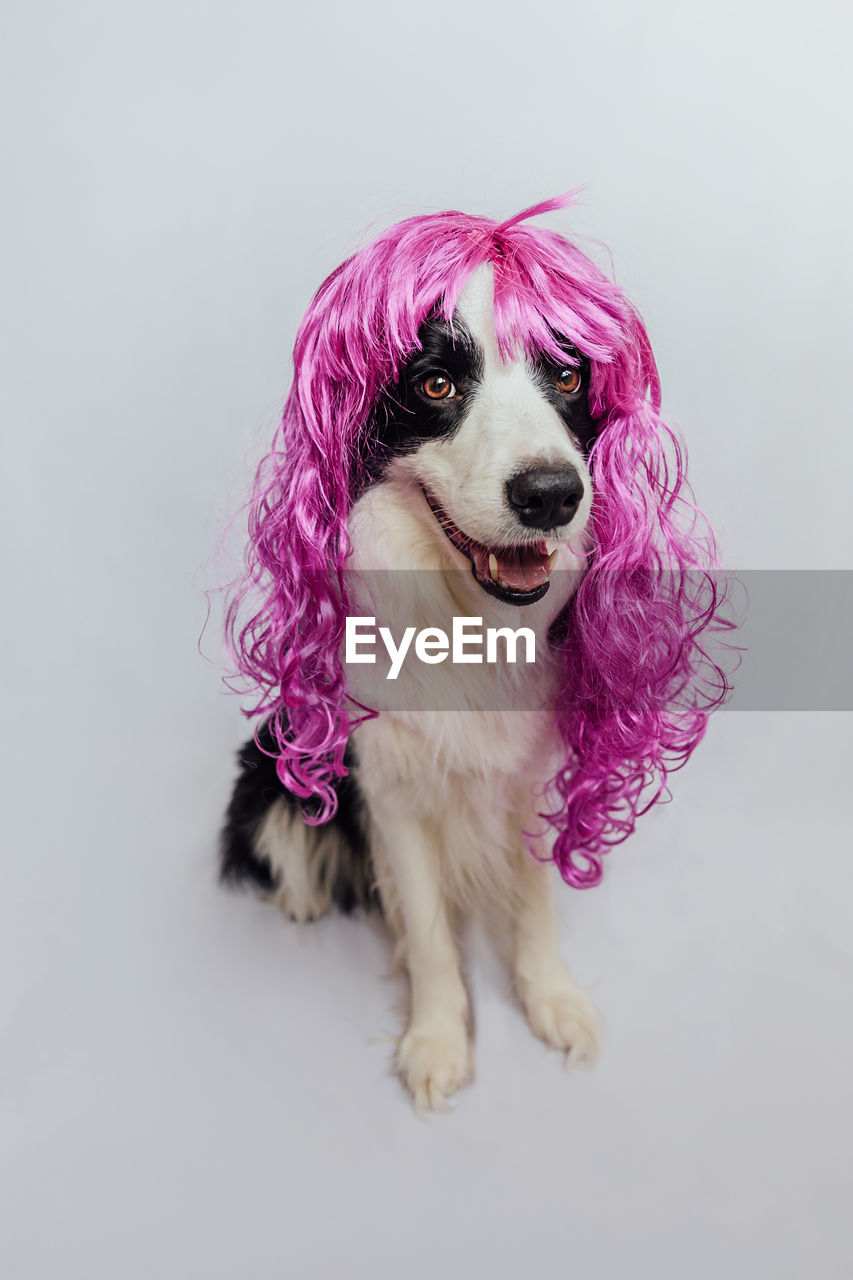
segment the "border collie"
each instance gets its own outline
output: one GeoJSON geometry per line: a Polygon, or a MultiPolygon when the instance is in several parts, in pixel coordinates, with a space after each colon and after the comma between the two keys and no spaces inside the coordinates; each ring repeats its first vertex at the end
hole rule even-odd
{"type": "Polygon", "coordinates": [[[687,759],[727,690],[726,676],[706,652],[705,637],[721,625],[713,538],[687,492],[682,444],[661,416],[658,376],[643,324],[623,293],[570,241],[527,220],[571,201],[559,196],[500,223],[451,211],[397,223],[332,273],[315,295],[296,337],[293,384],[278,432],[258,472],[251,504],[246,574],[231,595],[227,625],[235,664],[251,692],[256,732],[244,748],[222,838],[221,878],[258,889],[298,922],[312,921],[330,909],[378,908],[386,920],[410,984],[410,1015],[395,1058],[417,1106],[438,1109],[473,1073],[468,1001],[457,944],[458,923],[467,913],[484,913],[503,937],[518,997],[533,1032],[573,1063],[593,1063],[599,1051],[598,1014],[561,959],[549,866],[576,888],[598,883],[605,851],[631,833],[637,816],[664,794],[668,773],[687,759]],[[461,618],[494,631],[508,660],[485,663],[474,639],[460,654],[441,642],[461,618]],[[511,662],[510,641],[524,628],[536,659],[511,662]],[[354,618],[362,628],[359,658],[346,648],[354,618]]]}

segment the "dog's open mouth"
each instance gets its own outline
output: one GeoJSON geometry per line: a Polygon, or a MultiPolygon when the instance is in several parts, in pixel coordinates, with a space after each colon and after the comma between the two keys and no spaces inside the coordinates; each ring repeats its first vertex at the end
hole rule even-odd
{"type": "Polygon", "coordinates": [[[505,602],[517,605],[531,604],[539,600],[548,592],[550,577],[557,555],[556,551],[549,553],[544,539],[511,547],[487,546],[468,537],[454,524],[428,491],[424,490],[426,500],[448,540],[471,561],[473,574],[479,585],[489,594],[505,602]]]}

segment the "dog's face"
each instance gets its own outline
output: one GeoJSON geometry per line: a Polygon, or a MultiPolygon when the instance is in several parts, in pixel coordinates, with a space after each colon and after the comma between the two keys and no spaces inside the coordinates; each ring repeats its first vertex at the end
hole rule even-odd
{"type": "Polygon", "coordinates": [[[476,580],[487,593],[516,605],[533,603],[546,593],[559,546],[585,530],[591,510],[592,484],[586,456],[596,433],[588,408],[588,362],[567,343],[565,364],[543,356],[533,363],[520,350],[505,362],[498,351],[493,312],[492,267],[482,266],[471,275],[460,296],[451,327],[441,318],[429,318],[418,334],[423,346],[410,359],[384,402],[376,433],[383,454],[421,488],[435,519],[436,536],[445,537],[470,560],[476,580]]]}

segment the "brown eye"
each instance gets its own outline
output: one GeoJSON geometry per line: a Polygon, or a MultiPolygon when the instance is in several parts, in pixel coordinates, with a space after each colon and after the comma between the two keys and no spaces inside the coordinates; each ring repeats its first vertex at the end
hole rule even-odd
{"type": "Polygon", "coordinates": [[[567,367],[561,370],[557,378],[557,387],[561,392],[568,393],[574,392],[579,388],[581,380],[580,369],[567,367]]]}
{"type": "Polygon", "coordinates": [[[422,390],[427,397],[438,400],[448,398],[455,394],[455,387],[446,375],[439,373],[432,373],[422,382],[422,390]]]}

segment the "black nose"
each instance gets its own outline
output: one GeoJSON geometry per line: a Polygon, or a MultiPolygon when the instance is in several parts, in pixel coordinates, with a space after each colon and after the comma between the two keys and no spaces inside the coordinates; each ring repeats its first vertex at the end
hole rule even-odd
{"type": "Polygon", "coordinates": [[[507,493],[509,502],[522,524],[528,527],[546,530],[567,524],[573,517],[584,494],[583,480],[573,466],[535,468],[521,473],[507,483],[507,493]]]}

